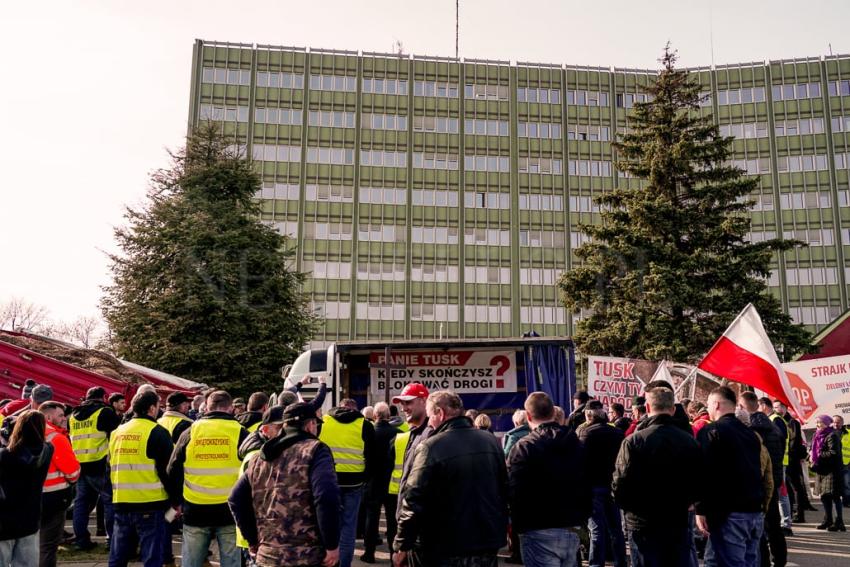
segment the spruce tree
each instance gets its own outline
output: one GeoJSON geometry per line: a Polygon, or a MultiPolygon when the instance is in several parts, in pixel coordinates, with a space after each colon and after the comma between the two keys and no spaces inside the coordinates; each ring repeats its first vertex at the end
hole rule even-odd
{"type": "Polygon", "coordinates": [[[125,208],[126,225],[113,231],[122,253],[110,255],[113,284],[105,287],[101,307],[109,326],[116,355],[132,361],[244,395],[258,389],[268,392],[281,389],[280,368],[293,360],[312,336],[317,326],[302,290],[304,276],[291,268],[294,252],[287,239],[262,222],[255,194],[261,187],[261,179],[252,164],[236,154],[215,124],[204,124],[189,136],[184,149],[172,155],[172,167],[153,173],[147,202],[140,208],[125,208]]]}
{"type": "Polygon", "coordinates": [[[748,196],[758,187],[758,179],[745,177],[743,171],[730,165],[732,138],[723,138],[710,115],[700,115],[700,87],[687,72],[675,67],[677,56],[668,46],[661,60],[662,68],[651,86],[647,87],[648,102],[636,104],[629,117],[630,130],[615,143],[617,169],[633,179],[596,199],[601,209],[599,224],[580,227],[591,238],[575,252],[581,262],[558,280],[568,310],[590,309],[591,315],[578,324],[574,339],[584,354],[624,356],[655,360],[698,361],[747,303],[754,303],[777,349],[788,355],[808,347],[810,334],[782,311],[780,302],[766,289],[772,255],[800,245],[797,241],[771,240],[752,244],[745,239],[751,225],[748,196]]]}

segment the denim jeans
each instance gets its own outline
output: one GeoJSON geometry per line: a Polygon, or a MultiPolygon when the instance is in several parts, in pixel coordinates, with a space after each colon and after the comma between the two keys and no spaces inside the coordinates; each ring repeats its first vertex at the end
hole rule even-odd
{"type": "Polygon", "coordinates": [[[103,475],[81,475],[76,487],[77,491],[73,511],[73,526],[76,545],[81,546],[88,545],[91,541],[91,535],[88,529],[89,518],[99,499],[103,502],[107,536],[112,537],[113,522],[112,489],[108,468],[103,475]]]}
{"type": "Polygon", "coordinates": [[[235,525],[204,527],[183,525],[182,567],[202,567],[207,560],[207,553],[213,536],[217,540],[221,567],[241,567],[241,550],[236,545],[236,530],[235,525]]]}
{"type": "Polygon", "coordinates": [[[113,538],[111,542],[109,558],[109,567],[126,567],[130,558],[134,553],[138,542],[141,552],[141,559],[144,567],[161,567],[163,563],[163,541],[166,536],[166,523],[164,517],[164,510],[147,512],[116,512],[114,516],[113,538]]]}
{"type": "Polygon", "coordinates": [[[522,560],[526,567],[576,567],[579,541],[578,533],[564,528],[547,529],[530,531],[520,534],[522,560]]]}
{"type": "Polygon", "coordinates": [[[692,529],[686,525],[680,528],[648,529],[633,529],[630,534],[631,567],[678,567],[691,565],[691,552],[689,540],[693,537],[692,529]]]}
{"type": "Polygon", "coordinates": [[[39,532],[21,538],[5,540],[0,540],[0,567],[38,567],[39,561],[39,532]]]}
{"type": "Polygon", "coordinates": [[[340,558],[339,563],[339,567],[351,567],[353,559],[359,510],[363,492],[363,486],[341,488],[340,540],[339,545],[340,558]]]}
{"type": "MultiPolygon", "coordinates": [[[[843,503],[845,507],[850,507],[850,464],[844,466],[843,471],[843,503]]],[[[850,443],[850,436],[845,436],[842,441],[850,443]]]]}
{"type": "Polygon", "coordinates": [[[606,559],[606,547],[609,540],[610,542],[615,567],[627,567],[628,563],[626,558],[625,541],[623,534],[619,509],[615,504],[609,488],[605,486],[592,488],[592,513],[588,523],[590,542],[589,558],[588,565],[592,567],[604,567],[606,559]]]}
{"type": "Polygon", "coordinates": [[[760,564],[760,542],[764,527],[763,514],[759,512],[746,513],[742,512],[733,512],[723,521],[713,526],[709,521],[709,541],[706,549],[704,567],[748,567],[760,564]]]}
{"type": "Polygon", "coordinates": [[[792,526],[792,510],[787,481],[787,467],[783,467],[783,485],[779,490],[779,498],[781,521],[781,527],[790,529],[792,526]]]}

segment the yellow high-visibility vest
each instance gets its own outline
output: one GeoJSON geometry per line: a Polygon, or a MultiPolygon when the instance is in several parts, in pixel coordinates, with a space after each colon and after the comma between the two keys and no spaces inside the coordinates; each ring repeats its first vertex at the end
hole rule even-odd
{"type": "Polygon", "coordinates": [[[106,457],[109,451],[108,436],[106,432],[97,430],[97,424],[100,413],[106,408],[100,408],[85,420],[79,420],[72,415],[69,419],[69,430],[72,447],[77,458],[80,463],[96,462],[106,457]]]}
{"type": "MultiPolygon", "coordinates": [[[[242,462],[239,473],[239,477],[244,475],[248,465],[255,456],[259,455],[260,449],[258,448],[246,454],[242,462]]],[[[236,531],[236,546],[242,548],[247,549],[249,548],[249,544],[237,526],[236,531]]]]}
{"type": "Polygon", "coordinates": [[[238,477],[241,462],[237,454],[239,440],[242,427],[236,420],[210,418],[198,420],[191,425],[190,440],[186,448],[186,458],[184,466],[184,486],[183,491],[184,499],[192,504],[208,505],[225,503],[238,477]]]}
{"type": "Polygon", "coordinates": [[[110,472],[113,494],[112,499],[113,503],[146,503],[167,500],[168,496],[155,468],[155,461],[147,457],[147,445],[152,430],[157,426],[156,422],[141,418],[134,418],[114,431],[109,442],[110,472]]]}
{"type": "Polygon", "coordinates": [[[256,432],[259,428],[261,426],[262,422],[256,422],[256,423],[247,428],[247,431],[251,433],[256,432]]]}
{"type": "Polygon", "coordinates": [[[394,453],[395,451],[394,466],[391,476],[388,493],[391,494],[399,494],[401,478],[402,479],[404,455],[410,436],[410,431],[397,434],[394,440],[394,453]]]}
{"type": "Polygon", "coordinates": [[[845,466],[850,465],[850,433],[845,429],[840,432],[839,437],[841,441],[842,447],[842,461],[845,466]]]}
{"type": "Polygon", "coordinates": [[[192,422],[189,418],[180,412],[172,411],[167,411],[159,418],[158,423],[161,425],[172,435],[177,425],[184,421],[192,422]]]}
{"type": "Polygon", "coordinates": [[[790,435],[790,425],[785,422],[783,418],[777,413],[773,413],[768,417],[773,421],[780,419],[785,426],[786,434],[786,440],[782,465],[786,467],[789,463],[790,435]]]}
{"type": "Polygon", "coordinates": [[[324,423],[319,438],[330,447],[334,460],[336,473],[352,473],[365,472],[365,443],[362,437],[362,431],[364,418],[360,417],[349,423],[342,423],[328,415],[323,417],[324,423]]]}

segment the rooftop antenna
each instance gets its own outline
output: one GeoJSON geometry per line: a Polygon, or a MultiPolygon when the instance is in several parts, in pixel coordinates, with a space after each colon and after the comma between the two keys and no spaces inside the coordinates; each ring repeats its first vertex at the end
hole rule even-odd
{"type": "Polygon", "coordinates": [[[400,56],[404,55],[404,48],[403,44],[400,40],[396,39],[393,43],[392,52],[400,56]]]}
{"type": "Polygon", "coordinates": [[[458,59],[459,57],[459,0],[456,0],[456,31],[455,54],[455,58],[458,59]]]}
{"type": "Polygon", "coordinates": [[[831,43],[832,42],[828,43],[829,48],[829,52],[830,56],[833,56],[833,52],[831,44],[831,43]]]}

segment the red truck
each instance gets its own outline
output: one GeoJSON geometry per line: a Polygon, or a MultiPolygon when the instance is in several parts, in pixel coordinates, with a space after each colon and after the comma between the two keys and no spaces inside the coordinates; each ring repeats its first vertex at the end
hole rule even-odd
{"type": "Polygon", "coordinates": [[[207,386],[118,359],[98,351],[88,350],[60,341],[28,333],[5,331],[0,331],[0,399],[19,399],[26,381],[32,378],[36,383],[49,385],[53,391],[53,400],[75,405],[83,400],[88,389],[95,386],[102,386],[108,393],[122,393],[129,400],[141,384],[149,383],[155,386],[163,399],[172,392],[181,391],[191,396],[199,392],[207,386]],[[50,356],[45,352],[57,352],[68,353],[83,359],[87,357],[106,362],[111,366],[109,374],[88,369],[81,365],[67,362],[50,356]]]}

